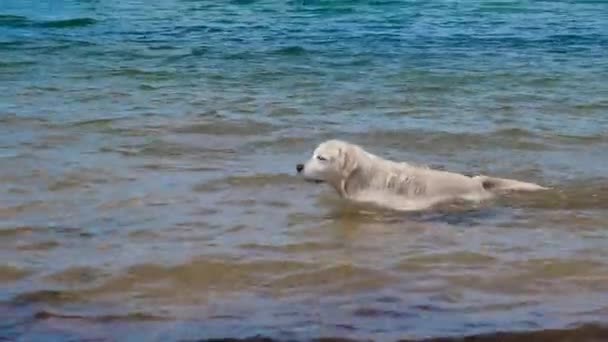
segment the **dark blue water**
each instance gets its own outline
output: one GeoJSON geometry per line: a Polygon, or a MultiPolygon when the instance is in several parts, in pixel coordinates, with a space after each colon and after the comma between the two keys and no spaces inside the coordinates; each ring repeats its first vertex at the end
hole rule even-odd
{"type": "Polygon", "coordinates": [[[608,130],[608,1],[345,1],[341,0],[259,1],[220,1],[170,0],[148,1],[0,1],[0,338],[35,340],[94,338],[173,339],[256,335],[301,338],[327,336],[385,339],[563,327],[605,320],[608,310],[607,200],[608,130]],[[381,155],[468,173],[483,172],[538,182],[557,189],[547,194],[499,201],[477,211],[407,217],[385,213],[362,213],[337,203],[332,194],[293,177],[294,165],[307,157],[318,142],[336,137],[356,142],[381,155]]]}

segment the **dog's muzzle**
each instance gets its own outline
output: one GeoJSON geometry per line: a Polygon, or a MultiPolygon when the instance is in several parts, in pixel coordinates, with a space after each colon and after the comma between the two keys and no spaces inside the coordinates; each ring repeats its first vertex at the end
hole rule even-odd
{"type": "MultiPolygon", "coordinates": [[[[304,169],[304,164],[297,164],[296,167],[296,169],[298,173],[302,173],[304,169]]],[[[312,179],[308,179],[309,182],[317,183],[323,183],[323,181],[321,180],[312,179]]]]}

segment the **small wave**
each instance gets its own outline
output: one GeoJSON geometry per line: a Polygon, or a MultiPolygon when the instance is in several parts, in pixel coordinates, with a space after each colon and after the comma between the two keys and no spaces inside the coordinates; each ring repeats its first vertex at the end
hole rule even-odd
{"type": "Polygon", "coordinates": [[[11,239],[17,239],[24,240],[27,238],[35,238],[49,235],[50,234],[58,234],[67,237],[89,237],[92,235],[80,228],[57,226],[23,226],[19,227],[15,227],[0,229],[0,239],[6,240],[11,239]]]}
{"type": "Polygon", "coordinates": [[[27,19],[29,18],[23,16],[7,15],[0,15],[0,26],[17,28],[27,26],[31,24],[31,21],[27,19]]]}
{"type": "Polygon", "coordinates": [[[241,245],[240,248],[251,250],[265,251],[269,252],[288,253],[300,253],[298,252],[306,253],[317,252],[340,249],[342,245],[335,243],[325,243],[309,241],[308,242],[296,243],[292,244],[280,245],[260,244],[256,243],[246,243],[241,245]]]}
{"type": "Polygon", "coordinates": [[[8,265],[0,265],[0,282],[7,283],[20,280],[26,277],[32,273],[24,269],[15,267],[8,265]]]}
{"type": "Polygon", "coordinates": [[[26,292],[20,294],[13,298],[12,303],[16,305],[27,305],[35,303],[58,304],[72,303],[82,301],[85,299],[74,291],[45,290],[39,290],[41,291],[26,292]]]}
{"type": "Polygon", "coordinates": [[[334,290],[343,293],[350,291],[371,290],[381,288],[397,279],[392,276],[384,272],[365,267],[361,267],[349,264],[338,264],[323,268],[317,268],[313,270],[307,269],[298,271],[294,271],[289,274],[279,277],[270,283],[272,287],[283,289],[300,290],[308,288],[311,289],[334,290]]]}
{"type": "Polygon", "coordinates": [[[99,128],[107,128],[111,127],[111,125],[123,118],[98,118],[100,119],[85,120],[77,121],[70,124],[73,127],[88,128],[86,127],[99,128]]]}
{"type": "Polygon", "coordinates": [[[84,267],[71,267],[54,274],[49,275],[46,279],[56,283],[68,285],[73,285],[80,284],[89,283],[96,280],[100,278],[104,275],[102,271],[96,268],[88,267],[82,266],[84,267]]]}
{"type": "Polygon", "coordinates": [[[385,144],[389,146],[404,146],[410,150],[415,149],[426,150],[430,148],[436,151],[440,149],[451,149],[455,148],[462,149],[468,148],[485,149],[489,149],[506,148],[516,150],[526,150],[535,151],[550,150],[551,146],[544,143],[540,136],[533,132],[522,129],[515,128],[511,129],[503,129],[491,132],[483,133],[457,133],[445,131],[398,130],[379,130],[353,134],[351,136],[353,141],[364,145],[381,144],[385,144]]]}
{"type": "Polygon", "coordinates": [[[282,135],[272,140],[262,140],[253,142],[251,145],[257,150],[267,149],[272,151],[290,153],[294,151],[310,152],[321,139],[330,139],[332,135],[326,134],[319,135],[299,136],[290,136],[282,135]]]}
{"type": "Polygon", "coordinates": [[[389,317],[397,319],[402,319],[412,315],[407,313],[394,310],[381,309],[375,308],[365,307],[354,310],[353,315],[366,318],[375,317],[389,317]]]}
{"type": "Polygon", "coordinates": [[[0,69],[4,69],[4,71],[8,71],[10,69],[18,69],[25,66],[29,66],[37,63],[30,61],[22,61],[8,62],[4,62],[0,61],[0,69]]]}
{"type": "Polygon", "coordinates": [[[194,56],[200,56],[204,55],[209,51],[209,47],[203,46],[199,46],[201,47],[196,47],[191,49],[191,55],[194,56]]]}
{"type": "Polygon", "coordinates": [[[511,205],[517,207],[522,207],[539,209],[556,210],[608,209],[608,180],[604,178],[598,178],[599,179],[580,180],[573,182],[558,185],[555,189],[545,192],[524,195],[522,194],[513,194],[509,196],[515,200],[511,205]]]}
{"type": "Polygon", "coordinates": [[[148,84],[142,84],[138,86],[138,89],[145,91],[151,91],[158,90],[160,87],[148,84]]]}
{"type": "Polygon", "coordinates": [[[17,217],[15,216],[21,215],[32,212],[41,210],[48,209],[49,204],[43,201],[35,200],[34,201],[26,202],[7,207],[0,207],[0,218],[17,217]]]}
{"type": "Polygon", "coordinates": [[[69,171],[49,181],[47,188],[50,191],[60,191],[79,188],[87,188],[95,184],[107,184],[116,181],[123,180],[119,177],[115,177],[109,172],[103,169],[78,169],[80,170],[69,171]]]}
{"type": "Polygon", "coordinates": [[[235,52],[227,54],[225,57],[226,60],[245,60],[254,59],[255,55],[254,53],[247,51],[244,51],[240,52],[235,52]]]}
{"type": "Polygon", "coordinates": [[[453,267],[456,265],[465,265],[469,266],[478,265],[487,265],[495,262],[496,258],[490,255],[483,254],[472,252],[463,252],[442,252],[409,257],[399,262],[396,267],[400,270],[409,272],[419,270],[424,271],[431,268],[435,269],[442,266],[449,267],[453,267]]]}
{"type": "Polygon", "coordinates": [[[581,145],[602,144],[608,142],[607,136],[599,134],[593,135],[542,134],[531,130],[519,128],[505,128],[481,133],[440,131],[402,130],[381,130],[358,133],[361,138],[362,143],[369,139],[375,143],[379,141],[390,144],[408,141],[408,146],[419,146],[423,148],[430,146],[435,148],[439,146],[446,147],[457,146],[461,148],[465,145],[475,148],[485,149],[489,148],[493,149],[498,147],[519,150],[541,151],[555,149],[555,144],[574,145],[581,145]]]}
{"type": "Polygon", "coordinates": [[[47,251],[58,247],[61,245],[56,241],[43,241],[41,242],[37,242],[29,244],[21,245],[20,245],[16,248],[21,251],[47,251]]]}
{"type": "Polygon", "coordinates": [[[278,55],[287,56],[300,56],[305,55],[309,52],[306,49],[300,46],[291,46],[282,48],[279,49],[274,51],[274,54],[278,55]]]}
{"type": "MultiPolygon", "coordinates": [[[[12,41],[0,41],[0,48],[3,49],[9,50],[15,48],[13,49],[17,49],[27,44],[24,40],[14,40],[12,41]]],[[[21,61],[17,62],[0,62],[5,64],[20,63],[24,63],[21,61]]],[[[24,62],[27,63],[29,62],[24,62]]]]}
{"type": "Polygon", "coordinates": [[[115,76],[123,76],[135,78],[139,78],[147,80],[167,80],[172,78],[175,76],[173,73],[165,71],[155,71],[145,70],[134,68],[122,68],[120,69],[114,70],[110,72],[110,75],[115,76]]]}
{"type": "Polygon", "coordinates": [[[93,25],[98,21],[91,18],[76,18],[72,19],[59,20],[42,22],[37,25],[37,26],[49,28],[70,28],[83,27],[93,25]]]}
{"type": "Polygon", "coordinates": [[[603,144],[608,143],[608,136],[603,134],[591,135],[586,136],[578,135],[568,135],[563,134],[559,135],[556,135],[550,138],[556,142],[568,145],[584,145],[589,146],[595,144],[603,144]]]}
{"type": "Polygon", "coordinates": [[[45,21],[38,21],[32,20],[24,16],[8,15],[0,15],[0,26],[16,28],[31,27],[54,28],[68,28],[83,27],[95,24],[97,20],[90,18],[79,18],[45,21]]]}
{"type": "MultiPolygon", "coordinates": [[[[126,145],[114,147],[103,147],[98,151],[106,153],[117,153],[126,156],[138,156],[142,157],[149,156],[161,157],[204,156],[207,158],[212,158],[216,160],[220,160],[234,157],[236,152],[234,149],[221,147],[213,148],[158,140],[140,145],[126,145]]],[[[155,169],[151,164],[146,164],[141,168],[150,169],[155,169]]],[[[208,170],[218,168],[214,166],[209,166],[208,170]]]]}
{"type": "Polygon", "coordinates": [[[480,12],[501,13],[501,14],[512,13],[518,13],[523,12],[530,9],[524,6],[521,6],[518,2],[506,1],[490,1],[482,3],[479,9],[480,12]]]}
{"type": "Polygon", "coordinates": [[[199,192],[215,192],[224,189],[237,187],[242,188],[261,188],[269,186],[295,184],[301,183],[301,180],[289,174],[255,174],[257,175],[243,176],[229,176],[218,180],[214,180],[200,184],[194,186],[193,190],[199,192]]]}
{"type": "MultiPolygon", "coordinates": [[[[522,331],[502,331],[483,334],[460,336],[451,336],[435,337],[416,339],[409,338],[398,340],[401,342],[524,342],[528,341],[549,342],[566,342],[570,341],[585,342],[589,342],[604,341],[608,340],[608,326],[596,324],[582,324],[575,327],[559,329],[553,329],[522,331]]],[[[260,336],[255,337],[237,338],[232,338],[228,337],[221,339],[202,339],[196,341],[198,342],[225,341],[238,342],[278,342],[283,340],[260,336]]],[[[356,339],[336,337],[321,337],[313,340],[317,342],[356,342],[356,339]]]]}
{"type": "Polygon", "coordinates": [[[3,239],[14,238],[18,238],[24,236],[28,236],[34,234],[40,234],[47,233],[48,229],[40,227],[36,227],[22,226],[24,227],[19,227],[0,229],[0,238],[3,239]]]}
{"type": "Polygon", "coordinates": [[[166,320],[166,318],[162,317],[139,312],[131,313],[124,315],[113,315],[91,316],[64,314],[48,311],[40,311],[34,314],[34,318],[38,320],[53,319],[58,319],[81,320],[95,322],[109,322],[144,321],[159,321],[166,320]]]}
{"type": "Polygon", "coordinates": [[[357,10],[353,3],[335,2],[331,1],[307,0],[293,0],[288,2],[291,6],[295,6],[298,11],[306,12],[315,14],[336,16],[355,13],[357,10]]]}
{"type": "Polygon", "coordinates": [[[531,131],[525,129],[519,128],[506,128],[502,129],[499,129],[489,135],[497,135],[509,138],[537,138],[538,136],[537,134],[531,131]]]}
{"type": "Polygon", "coordinates": [[[178,300],[170,294],[177,294],[184,296],[192,295],[198,297],[204,296],[206,291],[213,290],[230,292],[237,291],[264,283],[270,278],[277,274],[282,274],[302,269],[310,269],[316,265],[291,261],[258,260],[249,262],[223,261],[203,258],[176,265],[163,265],[150,263],[138,264],[130,267],[122,273],[112,277],[98,286],[77,291],[40,291],[18,295],[13,301],[17,303],[66,303],[128,293],[136,289],[140,291],[142,296],[152,296],[172,301],[178,300]],[[158,287],[146,287],[150,284],[158,284],[158,287]]]}
{"type": "Polygon", "coordinates": [[[278,127],[272,124],[251,120],[228,121],[224,120],[205,120],[198,122],[191,122],[174,128],[172,131],[176,133],[195,134],[229,135],[250,136],[254,136],[260,134],[269,133],[276,130],[278,127]]]}

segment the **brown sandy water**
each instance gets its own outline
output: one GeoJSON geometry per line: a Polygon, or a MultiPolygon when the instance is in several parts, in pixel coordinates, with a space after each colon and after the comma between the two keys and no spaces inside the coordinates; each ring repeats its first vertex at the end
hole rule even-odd
{"type": "Polygon", "coordinates": [[[563,337],[594,332],[593,324],[606,322],[608,311],[608,77],[608,7],[604,1],[445,1],[239,0],[219,2],[184,0],[140,1],[37,1],[1,0],[0,5],[0,341],[148,340],[169,341],[252,336],[296,340],[331,337],[385,341],[556,329],[563,337]],[[382,156],[467,173],[480,173],[535,182],[555,188],[545,193],[509,196],[475,206],[448,206],[422,213],[403,213],[357,207],[340,201],[328,188],[304,182],[295,175],[295,164],[308,158],[318,142],[332,137],[353,141],[382,156]]]}
{"type": "Polygon", "coordinates": [[[77,123],[60,127],[41,120],[6,119],[2,127],[32,138],[6,157],[0,169],[3,191],[0,248],[1,310],[3,335],[29,339],[52,332],[59,336],[118,338],[124,335],[137,339],[164,338],[245,337],[257,334],[278,338],[308,338],[323,336],[387,339],[451,336],[505,330],[535,330],[604,321],[608,312],[607,181],[586,164],[573,162],[591,151],[605,149],[606,139],[597,137],[586,145],[576,139],[538,135],[522,130],[497,131],[486,135],[408,131],[340,132],[337,126],[323,132],[244,120],[194,118],[179,123],[112,120],[77,123]],[[315,144],[329,136],[345,136],[380,154],[406,160],[427,161],[455,171],[481,171],[535,181],[555,187],[551,192],[510,196],[473,207],[448,207],[421,213],[403,213],[362,208],[340,201],[329,188],[304,182],[293,174],[295,163],[308,157],[315,144]]]}

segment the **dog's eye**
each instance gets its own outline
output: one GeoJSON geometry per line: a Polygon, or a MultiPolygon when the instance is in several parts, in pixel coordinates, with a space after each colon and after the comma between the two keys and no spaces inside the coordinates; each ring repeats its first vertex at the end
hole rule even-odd
{"type": "Polygon", "coordinates": [[[321,161],[325,161],[328,160],[324,157],[320,155],[317,155],[316,158],[321,161]]]}

